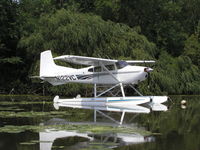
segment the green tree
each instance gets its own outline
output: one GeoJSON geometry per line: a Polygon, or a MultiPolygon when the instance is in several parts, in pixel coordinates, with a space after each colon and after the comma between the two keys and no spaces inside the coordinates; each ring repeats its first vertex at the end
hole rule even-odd
{"type": "Polygon", "coordinates": [[[184,53],[184,55],[189,56],[193,63],[199,67],[200,67],[200,21],[196,29],[196,32],[189,37],[188,38],[185,42],[184,53]]]}
{"type": "Polygon", "coordinates": [[[1,71],[0,88],[6,90],[11,90],[12,87],[11,82],[15,82],[20,76],[20,70],[16,69],[22,65],[22,60],[20,54],[20,52],[18,52],[16,47],[20,37],[20,31],[19,33],[20,25],[20,24],[18,20],[19,16],[18,6],[17,2],[10,0],[3,0],[1,1],[0,2],[0,23],[1,21],[0,28],[0,65],[1,71]]]}

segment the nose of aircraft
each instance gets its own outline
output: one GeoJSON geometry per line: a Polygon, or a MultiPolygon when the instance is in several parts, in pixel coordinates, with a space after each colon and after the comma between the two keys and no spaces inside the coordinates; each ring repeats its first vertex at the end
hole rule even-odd
{"type": "Polygon", "coordinates": [[[147,72],[148,73],[153,71],[153,69],[148,67],[146,67],[145,69],[144,67],[144,72],[147,72]]]}

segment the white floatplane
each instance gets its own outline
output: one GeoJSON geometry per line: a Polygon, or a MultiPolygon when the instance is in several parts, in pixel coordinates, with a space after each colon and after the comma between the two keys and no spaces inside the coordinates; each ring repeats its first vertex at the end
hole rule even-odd
{"type": "Polygon", "coordinates": [[[80,96],[70,99],[60,99],[59,96],[55,96],[54,103],[62,103],[66,105],[74,105],[97,106],[125,106],[138,105],[148,103],[163,103],[167,101],[168,97],[166,96],[144,96],[133,86],[139,82],[144,81],[153,70],[152,68],[143,66],[136,66],[136,64],[156,63],[152,60],[128,60],[124,61],[120,60],[107,59],[91,57],[79,56],[69,55],[65,55],[53,58],[50,49],[41,53],[40,58],[40,74],[39,78],[50,83],[55,86],[69,83],[75,83],[94,84],[94,97],[88,98],[83,98],[80,96]],[[65,61],[70,63],[83,65],[90,66],[79,69],[72,68],[61,66],[55,64],[54,60],[58,60],[65,61]],[[129,86],[140,96],[125,96],[124,86],[129,86]],[[97,91],[98,85],[109,85],[112,86],[102,92],[97,91]],[[112,94],[112,90],[117,87],[120,87],[121,96],[116,96],[116,94],[112,94]],[[101,97],[109,91],[114,97],[101,97]]]}

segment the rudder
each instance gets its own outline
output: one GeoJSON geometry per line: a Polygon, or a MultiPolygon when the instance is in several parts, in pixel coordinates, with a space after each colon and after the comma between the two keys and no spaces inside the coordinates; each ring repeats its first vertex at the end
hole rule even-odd
{"type": "Polygon", "coordinates": [[[40,54],[40,77],[44,76],[48,76],[53,75],[54,69],[56,68],[56,64],[54,62],[51,51],[49,50],[45,51],[40,54]]]}

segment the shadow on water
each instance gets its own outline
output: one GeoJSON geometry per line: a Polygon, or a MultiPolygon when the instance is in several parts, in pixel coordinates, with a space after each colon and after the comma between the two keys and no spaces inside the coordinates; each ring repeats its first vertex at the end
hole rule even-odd
{"type": "MultiPolygon", "coordinates": [[[[200,101],[198,96],[171,96],[174,102],[166,112],[162,112],[152,111],[146,114],[135,114],[127,113],[124,119],[124,124],[120,126],[108,118],[97,112],[95,120],[94,115],[94,110],[90,109],[84,109],[60,107],[59,110],[55,110],[52,102],[52,98],[46,97],[13,97],[10,99],[5,96],[0,98],[0,150],[32,150],[77,149],[119,149],[124,150],[133,149],[140,150],[144,149],[167,150],[175,150],[179,149],[186,150],[197,150],[200,146],[200,101]],[[180,101],[183,99],[187,100],[187,104],[181,108],[180,101]]],[[[116,120],[120,120],[121,112],[104,112],[105,114],[110,116],[116,120]]]]}

